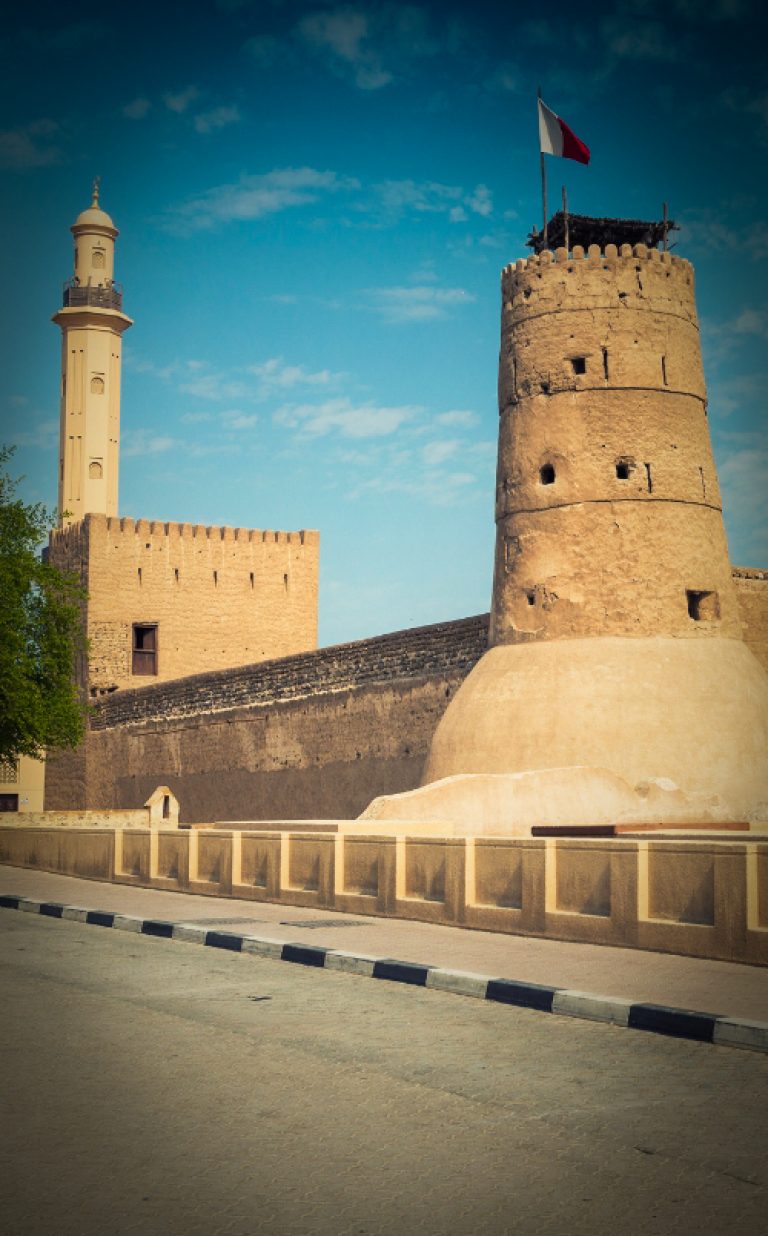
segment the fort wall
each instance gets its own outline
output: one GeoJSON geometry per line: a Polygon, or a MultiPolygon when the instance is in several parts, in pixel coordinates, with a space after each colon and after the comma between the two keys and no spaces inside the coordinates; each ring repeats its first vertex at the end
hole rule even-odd
{"type": "Polygon", "coordinates": [[[62,809],[133,806],[161,781],[181,798],[183,823],[230,819],[356,817],[378,794],[399,792],[418,785],[431,736],[448,702],[486,647],[488,615],[481,616],[405,631],[257,665],[209,673],[105,697],[96,708],[87,738],[77,753],[49,757],[46,778],[46,808],[62,809]]]}
{"type": "MultiPolygon", "coordinates": [[[[355,818],[376,796],[411,790],[419,784],[432,736],[450,700],[486,648],[489,616],[485,614],[253,665],[205,673],[103,697],[96,707],[87,738],[79,752],[49,757],[46,784],[46,807],[129,808],[144,800],[157,783],[168,784],[181,800],[183,823],[244,819],[355,818]]],[[[734,577],[744,620],[747,643],[768,669],[768,572],[736,567],[734,577]]]]}
{"type": "Polygon", "coordinates": [[[78,523],[51,533],[50,560],[59,567],[78,571],[88,593],[89,689],[93,697],[122,686],[174,679],[205,669],[216,670],[294,654],[317,646],[319,534],[313,531],[279,532],[113,518],[91,514],[78,523]],[[148,651],[135,658],[136,627],[156,629],[148,651]]]}

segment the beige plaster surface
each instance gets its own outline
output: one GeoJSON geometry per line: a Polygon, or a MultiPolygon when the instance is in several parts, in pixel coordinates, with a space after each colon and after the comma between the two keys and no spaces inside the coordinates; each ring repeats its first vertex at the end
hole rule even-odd
{"type": "Polygon", "coordinates": [[[599,824],[689,824],[726,821],[729,817],[728,809],[718,799],[702,794],[686,794],[670,781],[646,781],[634,786],[605,768],[573,767],[511,773],[458,774],[401,794],[376,798],[362,814],[358,823],[368,821],[373,831],[388,826],[413,832],[446,833],[462,836],[530,837],[532,825],[544,824],[581,827],[599,824]]]}
{"type": "MultiPolygon", "coordinates": [[[[768,819],[768,676],[741,640],[692,640],[664,637],[632,639],[609,636],[587,640],[563,640],[492,648],[473,669],[445,713],[435,733],[423,780],[426,784],[462,773],[513,773],[580,766],[607,769],[632,786],[659,778],[669,779],[687,795],[704,795],[719,800],[720,818],[751,821],[768,819]]],[[[551,805],[542,794],[535,823],[555,823],[551,805]]],[[[614,823],[613,812],[601,814],[596,805],[595,822],[614,823]]]]}
{"type": "Polygon", "coordinates": [[[51,534],[50,560],[62,569],[78,570],[88,591],[86,622],[89,641],[88,684],[93,695],[125,686],[142,686],[205,671],[232,667],[313,649],[317,642],[319,535],[314,531],[280,532],[112,518],[97,513],[51,534]],[[132,674],[132,624],[157,624],[157,675],[132,674]]]}
{"type": "MultiPolygon", "coordinates": [[[[17,795],[19,812],[38,812],[43,810],[45,774],[45,761],[22,756],[16,761],[0,765],[0,793],[17,795]]],[[[4,819],[0,813],[0,822],[4,819]]]]}

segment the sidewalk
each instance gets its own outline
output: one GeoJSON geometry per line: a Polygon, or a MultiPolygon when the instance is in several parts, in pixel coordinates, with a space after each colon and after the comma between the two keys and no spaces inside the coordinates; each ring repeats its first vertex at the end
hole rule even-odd
{"type": "Polygon", "coordinates": [[[768,1022],[768,970],[740,964],[601,946],[490,933],[403,920],[342,915],[335,912],[129,887],[0,865],[0,895],[10,895],[147,919],[244,934],[264,939],[345,952],[369,958],[387,959],[582,992],[629,1001],[703,1012],[731,1018],[768,1022]]]}

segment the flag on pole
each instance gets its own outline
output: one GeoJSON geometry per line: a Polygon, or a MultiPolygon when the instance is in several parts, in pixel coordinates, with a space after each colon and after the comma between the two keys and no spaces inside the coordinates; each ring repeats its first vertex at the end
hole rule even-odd
{"type": "Polygon", "coordinates": [[[590,150],[573,132],[565,122],[543,103],[540,97],[538,101],[540,148],[542,154],[548,153],[555,156],[571,159],[587,165],[590,160],[590,150]]]}

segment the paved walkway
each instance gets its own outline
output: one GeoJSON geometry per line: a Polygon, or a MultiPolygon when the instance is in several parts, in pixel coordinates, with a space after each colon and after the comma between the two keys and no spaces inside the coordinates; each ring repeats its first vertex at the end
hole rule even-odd
{"type": "Polygon", "coordinates": [[[377,958],[387,958],[612,997],[768,1023],[768,970],[739,964],[626,949],[497,934],[395,919],[362,917],[306,908],[185,894],[109,884],[9,866],[0,866],[0,893],[138,917],[246,933],[275,940],[342,950],[377,958]]]}

